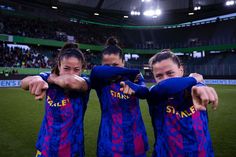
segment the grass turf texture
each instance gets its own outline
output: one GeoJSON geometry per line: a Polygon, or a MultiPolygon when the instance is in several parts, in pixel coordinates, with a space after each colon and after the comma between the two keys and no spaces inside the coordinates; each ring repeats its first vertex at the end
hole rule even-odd
{"type": "MultiPolygon", "coordinates": [[[[29,93],[18,88],[0,88],[0,95],[1,100],[0,107],[0,157],[29,157],[35,155],[35,145],[42,118],[44,113],[43,101],[39,102],[34,100],[34,99],[29,93]]],[[[214,112],[209,108],[209,125],[215,153],[216,157],[230,157],[236,155],[236,106],[236,86],[223,86],[219,85],[215,87],[218,93],[220,102],[217,112],[214,112]]],[[[90,94],[90,98],[85,116],[85,137],[86,157],[95,157],[98,128],[100,121],[100,106],[95,92],[93,89],[90,94]]],[[[141,101],[141,109],[147,132],[149,137],[150,149],[147,156],[151,156],[151,153],[154,141],[153,132],[147,106],[146,101],[141,101]]]]}

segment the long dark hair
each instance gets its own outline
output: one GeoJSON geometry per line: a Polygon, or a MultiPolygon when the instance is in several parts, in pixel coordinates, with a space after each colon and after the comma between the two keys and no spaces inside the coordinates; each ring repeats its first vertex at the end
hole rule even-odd
{"type": "Polygon", "coordinates": [[[74,57],[81,61],[83,70],[86,66],[86,63],[85,58],[83,54],[79,48],[79,45],[75,43],[66,43],[61,49],[56,59],[56,62],[52,70],[52,74],[53,73],[57,75],[59,75],[59,67],[61,63],[61,60],[65,58],[74,57]]]}
{"type": "Polygon", "coordinates": [[[102,55],[104,55],[108,54],[108,55],[112,54],[119,55],[119,57],[123,60],[124,60],[124,56],[122,50],[118,44],[119,43],[117,39],[113,36],[112,36],[108,38],[105,45],[106,45],[106,48],[102,51],[102,55]]]}

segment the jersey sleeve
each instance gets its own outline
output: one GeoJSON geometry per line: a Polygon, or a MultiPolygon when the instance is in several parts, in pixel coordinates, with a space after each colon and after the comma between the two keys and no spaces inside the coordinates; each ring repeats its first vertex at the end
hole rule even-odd
{"type": "Polygon", "coordinates": [[[144,80],[145,82],[144,78],[141,73],[139,74],[138,74],[135,80],[133,81],[135,82],[128,81],[130,80],[125,81],[125,82],[131,89],[135,91],[135,94],[138,98],[143,99],[147,98],[147,97],[149,93],[149,91],[147,87],[146,86],[144,80]]]}
{"type": "Polygon", "coordinates": [[[139,70],[135,69],[131,69],[120,67],[115,67],[109,66],[103,65],[105,66],[97,66],[92,69],[90,77],[91,83],[92,88],[96,88],[102,85],[107,84],[113,81],[121,78],[129,80],[135,80],[136,76],[139,74],[139,70]]]}
{"type": "Polygon", "coordinates": [[[47,82],[49,75],[50,77],[51,72],[42,72],[38,75],[46,82],[47,82]]]}
{"type": "Polygon", "coordinates": [[[197,82],[195,78],[191,77],[181,77],[177,78],[173,78],[167,79],[163,81],[162,81],[156,85],[155,85],[150,88],[150,97],[153,99],[158,99],[165,98],[169,96],[172,96],[180,92],[193,86],[197,84],[197,82]]]}
{"type": "Polygon", "coordinates": [[[135,95],[139,98],[143,99],[147,98],[147,97],[149,93],[149,92],[148,88],[144,85],[140,85],[132,82],[128,80],[129,81],[125,81],[125,82],[131,89],[135,91],[135,95]]]}
{"type": "Polygon", "coordinates": [[[81,77],[85,80],[88,86],[89,91],[91,88],[91,82],[89,77],[82,75],[81,77]]]}

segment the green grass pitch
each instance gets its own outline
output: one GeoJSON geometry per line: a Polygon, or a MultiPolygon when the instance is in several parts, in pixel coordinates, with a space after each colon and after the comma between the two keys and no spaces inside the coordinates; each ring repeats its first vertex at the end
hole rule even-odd
{"type": "MultiPolygon", "coordinates": [[[[35,155],[35,144],[38,132],[44,112],[43,102],[35,101],[33,97],[29,93],[18,88],[1,88],[0,91],[0,151],[0,157],[31,157],[35,155]]],[[[215,87],[218,93],[220,101],[218,109],[214,112],[209,108],[209,125],[215,153],[216,157],[230,157],[235,156],[236,152],[236,86],[227,86],[219,85],[215,87]]],[[[88,104],[88,108],[85,115],[85,137],[86,157],[96,157],[96,145],[98,128],[100,121],[100,106],[95,91],[91,90],[90,99],[88,104]]],[[[149,138],[150,150],[147,155],[150,157],[154,140],[153,133],[147,105],[145,100],[140,102],[143,117],[149,138]]]]}

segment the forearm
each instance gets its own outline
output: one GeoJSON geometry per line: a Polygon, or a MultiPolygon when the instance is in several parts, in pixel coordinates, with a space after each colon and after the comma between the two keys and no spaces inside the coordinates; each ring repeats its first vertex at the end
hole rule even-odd
{"type": "Polygon", "coordinates": [[[136,96],[141,99],[146,99],[149,93],[149,91],[147,87],[141,85],[137,85],[139,86],[135,93],[136,96]]]}
{"type": "Polygon", "coordinates": [[[124,76],[131,80],[131,79],[135,79],[135,77],[139,74],[139,70],[129,69],[120,67],[104,66],[97,66],[92,70],[91,75],[91,80],[98,81],[102,81],[104,82],[109,81],[118,77],[119,76],[124,76]]]}
{"type": "Polygon", "coordinates": [[[88,86],[86,81],[83,78],[76,75],[69,75],[65,76],[67,75],[62,76],[64,75],[56,77],[53,80],[52,78],[52,83],[53,83],[61,87],[62,88],[64,88],[74,90],[86,91],[88,90],[88,86]]]}
{"type": "Polygon", "coordinates": [[[159,83],[153,87],[152,87],[150,91],[151,95],[156,95],[161,97],[164,96],[170,96],[178,93],[185,89],[189,88],[197,84],[197,82],[195,78],[191,77],[181,77],[179,78],[171,78],[163,81],[159,83]]]}

